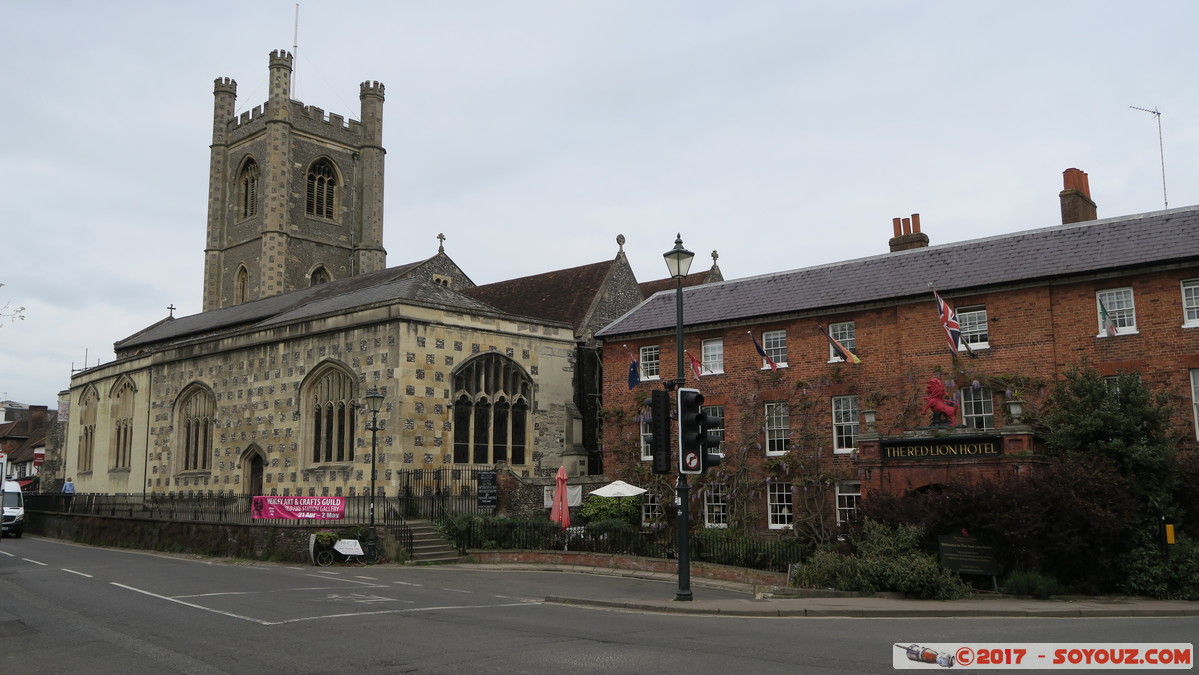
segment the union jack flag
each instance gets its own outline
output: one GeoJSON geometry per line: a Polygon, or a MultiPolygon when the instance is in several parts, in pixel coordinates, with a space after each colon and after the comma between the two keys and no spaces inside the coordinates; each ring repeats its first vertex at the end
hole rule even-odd
{"type": "Polygon", "coordinates": [[[946,338],[952,353],[956,355],[958,351],[961,330],[960,325],[955,312],[941,297],[934,289],[934,294],[937,305],[939,317],[941,323],[944,329],[946,338]]]}

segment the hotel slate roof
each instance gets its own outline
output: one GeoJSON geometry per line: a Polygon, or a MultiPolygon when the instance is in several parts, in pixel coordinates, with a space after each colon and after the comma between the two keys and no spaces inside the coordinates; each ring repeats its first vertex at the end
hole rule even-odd
{"type": "Polygon", "coordinates": [[[398,302],[444,308],[452,311],[509,317],[508,313],[427,280],[403,276],[426,261],[354,276],[266,298],[183,317],[165,319],[115,344],[115,349],[119,352],[165,343],[210,336],[244,328],[257,329],[346,312],[351,309],[377,304],[398,302]]]}
{"type": "MultiPolygon", "coordinates": [[[[1199,205],[1149,213],[1048,227],[979,239],[912,249],[830,264],[684,288],[685,323],[690,326],[733,321],[752,321],[782,314],[812,311],[827,312],[861,303],[895,301],[929,294],[929,282],[946,298],[982,287],[1173,262],[1199,262],[1199,205]]],[[[601,338],[673,329],[676,321],[674,292],[659,292],[596,333],[601,338]]]]}

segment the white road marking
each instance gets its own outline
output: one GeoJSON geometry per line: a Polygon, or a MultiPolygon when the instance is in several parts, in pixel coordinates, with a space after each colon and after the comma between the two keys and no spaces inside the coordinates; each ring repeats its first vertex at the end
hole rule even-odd
{"type": "Polygon", "coordinates": [[[273,625],[270,622],[219,610],[191,603],[122,584],[114,582],[110,582],[112,585],[159,599],[197,609],[226,616],[232,618],[239,619],[263,625],[273,625]]]}
{"type": "Polygon", "coordinates": [[[399,581],[395,581],[392,583],[399,585],[409,586],[416,587],[422,587],[424,584],[416,583],[399,581]]]}
{"type": "Polygon", "coordinates": [[[459,589],[447,588],[442,588],[441,590],[452,592],[462,593],[469,594],[474,592],[472,591],[459,589]]]}
{"type": "Polygon", "coordinates": [[[62,568],[63,571],[67,572],[88,578],[95,578],[91,575],[84,573],[65,568],[62,568]]]}
{"type": "Polygon", "coordinates": [[[45,563],[31,559],[27,558],[22,558],[24,561],[43,566],[47,566],[47,563],[45,563]]]}

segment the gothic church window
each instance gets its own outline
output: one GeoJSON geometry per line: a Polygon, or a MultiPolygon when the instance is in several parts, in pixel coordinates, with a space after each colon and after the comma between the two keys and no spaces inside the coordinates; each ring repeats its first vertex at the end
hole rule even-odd
{"type": "Polygon", "coordinates": [[[245,266],[239,266],[236,276],[235,285],[235,304],[241,304],[248,301],[248,272],[245,266]]]}
{"type": "Polygon", "coordinates": [[[251,158],[245,161],[239,173],[238,180],[239,191],[238,195],[241,219],[248,218],[257,214],[258,189],[258,180],[259,170],[256,162],[251,158]]]}
{"type": "Polygon", "coordinates": [[[135,389],[130,381],[123,380],[112,395],[112,411],[113,425],[112,456],[111,469],[131,469],[131,459],[133,439],[133,417],[135,389]]]}
{"type": "Polygon", "coordinates": [[[77,463],[77,471],[81,473],[91,472],[93,467],[93,460],[95,444],[97,409],[99,405],[99,396],[94,388],[88,387],[81,396],[80,403],[81,412],[80,416],[81,426],[78,442],[77,463]]]}
{"type": "Polygon", "coordinates": [[[308,459],[313,464],[346,463],[353,462],[357,422],[357,379],[347,370],[338,364],[328,363],[310,373],[303,387],[303,398],[307,403],[308,420],[305,424],[307,435],[308,459]]]}
{"type": "Polygon", "coordinates": [[[335,212],[336,184],[336,173],[330,160],[322,158],[312,165],[307,173],[306,214],[332,220],[335,212]]]}
{"type": "Polygon", "coordinates": [[[452,376],[454,388],[453,429],[453,462],[459,464],[494,464],[504,462],[514,465],[528,464],[528,441],[532,386],[532,380],[515,361],[491,352],[472,359],[461,365],[452,376]]]}
{"type": "Polygon", "coordinates": [[[177,407],[176,428],[180,434],[178,447],[179,451],[177,467],[181,471],[207,471],[211,469],[211,463],[215,409],[215,400],[212,392],[199,385],[194,385],[184,392],[177,407]]]}
{"type": "Polygon", "coordinates": [[[310,273],[310,286],[315,286],[321,284],[328,283],[331,279],[331,277],[327,270],[324,266],[319,266],[310,273]]]}

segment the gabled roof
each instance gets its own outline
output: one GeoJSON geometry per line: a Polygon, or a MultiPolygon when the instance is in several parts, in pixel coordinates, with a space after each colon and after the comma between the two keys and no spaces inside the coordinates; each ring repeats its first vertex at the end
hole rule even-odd
{"type": "Polygon", "coordinates": [[[601,291],[616,261],[612,260],[474,287],[463,291],[467,295],[509,313],[569,323],[577,332],[582,326],[597,296],[601,291]]]}
{"type": "MultiPolygon", "coordinates": [[[[639,287],[642,293],[643,297],[647,298],[658,292],[665,290],[676,290],[677,284],[673,278],[669,277],[640,283],[639,287]]],[[[711,279],[712,274],[712,270],[707,270],[690,274],[683,278],[682,287],[687,288],[723,279],[711,279]]]]}
{"type": "Polygon", "coordinates": [[[119,352],[143,347],[160,342],[213,333],[251,325],[276,317],[288,311],[322,299],[347,296],[356,292],[389,283],[407,276],[433,258],[349,277],[257,300],[182,317],[165,319],[115,343],[114,348],[119,352]]]}
{"type": "MultiPolygon", "coordinates": [[[[961,242],[913,249],[848,261],[692,287],[684,290],[685,322],[692,326],[719,322],[761,320],[771,316],[804,311],[830,311],[860,303],[890,301],[929,294],[929,282],[945,295],[1001,284],[1054,278],[1150,265],[1184,262],[1199,263],[1199,205],[1131,216],[1068,224],[961,242]]],[[[602,338],[674,328],[675,322],[675,300],[672,293],[658,293],[597,333],[602,338]]]]}
{"type": "Polygon", "coordinates": [[[117,344],[117,350],[129,350],[165,342],[201,338],[239,329],[257,329],[347,312],[375,305],[401,303],[506,318],[507,313],[424,278],[403,276],[412,266],[405,266],[360,275],[254,301],[159,323],[117,344]]]}

